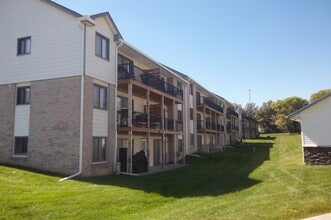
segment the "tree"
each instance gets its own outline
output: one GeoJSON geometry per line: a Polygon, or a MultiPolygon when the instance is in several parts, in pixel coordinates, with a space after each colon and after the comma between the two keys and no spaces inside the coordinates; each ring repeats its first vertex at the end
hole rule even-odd
{"type": "Polygon", "coordinates": [[[315,93],[314,93],[310,96],[310,100],[308,101],[313,102],[331,93],[331,89],[323,89],[325,90],[321,90],[315,93]]]}
{"type": "Polygon", "coordinates": [[[270,101],[263,103],[261,107],[256,111],[256,118],[259,124],[263,131],[268,133],[277,131],[276,130],[276,126],[274,122],[276,115],[277,112],[273,109],[272,104],[273,103],[270,99],[270,101]]]}
{"type": "Polygon", "coordinates": [[[244,108],[245,111],[254,117],[256,116],[256,113],[258,109],[258,105],[257,107],[255,103],[247,103],[245,107],[244,108]]]}
{"type": "Polygon", "coordinates": [[[303,107],[308,104],[308,101],[304,99],[297,97],[290,97],[285,99],[276,101],[272,105],[272,107],[277,113],[275,120],[275,123],[280,130],[287,132],[296,132],[300,131],[300,126],[297,122],[287,119],[286,116],[297,110],[301,109],[303,107]]]}

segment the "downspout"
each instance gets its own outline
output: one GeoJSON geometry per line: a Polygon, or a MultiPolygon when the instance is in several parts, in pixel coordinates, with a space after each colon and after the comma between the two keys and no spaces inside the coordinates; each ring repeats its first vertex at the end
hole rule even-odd
{"type": "Polygon", "coordinates": [[[86,23],[83,23],[83,35],[82,33],[83,41],[83,46],[82,71],[81,80],[80,107],[80,130],[79,139],[80,137],[79,146],[79,168],[78,172],[69,176],[63,178],[58,181],[64,181],[75,177],[80,175],[82,173],[83,161],[83,131],[84,125],[83,127],[84,113],[84,77],[86,73],[86,23]]]}
{"type": "Polygon", "coordinates": [[[116,101],[117,97],[118,77],[118,73],[117,69],[118,65],[118,48],[119,48],[123,45],[123,41],[121,39],[117,40],[119,41],[118,45],[115,48],[115,113],[116,117],[114,117],[115,131],[115,138],[114,142],[115,148],[114,146],[113,165],[113,171],[116,173],[120,171],[117,171],[117,151],[118,153],[117,144],[117,99],[116,101]]]}

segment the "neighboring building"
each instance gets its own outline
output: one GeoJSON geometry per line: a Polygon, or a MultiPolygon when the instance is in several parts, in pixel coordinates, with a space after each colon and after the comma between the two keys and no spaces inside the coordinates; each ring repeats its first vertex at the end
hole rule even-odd
{"type": "Polygon", "coordinates": [[[236,143],[239,138],[240,119],[232,104],[203,87],[186,75],[159,63],[124,41],[109,13],[102,13],[90,16],[84,16],[49,0],[1,0],[0,5],[0,23],[2,28],[0,46],[0,163],[19,165],[73,176],[94,176],[111,174],[119,170],[126,173],[141,173],[185,162],[186,153],[220,151],[225,145],[236,143]]]}
{"type": "Polygon", "coordinates": [[[331,103],[331,94],[330,94],[314,102],[309,104],[297,111],[292,113],[287,117],[290,119],[301,123],[301,130],[303,153],[304,163],[309,165],[326,164],[331,164],[331,119],[330,115],[331,103]]]}
{"type": "Polygon", "coordinates": [[[243,110],[241,116],[241,123],[242,127],[241,131],[242,131],[241,135],[242,139],[253,139],[258,137],[259,135],[258,128],[258,124],[255,118],[251,115],[243,110]]]}

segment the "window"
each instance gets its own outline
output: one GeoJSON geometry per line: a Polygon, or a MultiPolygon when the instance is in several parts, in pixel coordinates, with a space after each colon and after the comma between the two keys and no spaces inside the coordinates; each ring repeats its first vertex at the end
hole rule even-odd
{"type": "Polygon", "coordinates": [[[128,98],[119,96],[117,96],[117,111],[119,111],[124,108],[124,109],[128,109],[128,98]]]}
{"type": "Polygon", "coordinates": [[[182,83],[181,82],[177,82],[177,88],[180,90],[182,90],[182,83]]]}
{"type": "Polygon", "coordinates": [[[194,117],[193,108],[190,108],[190,120],[194,120],[194,117]]]}
{"type": "Polygon", "coordinates": [[[190,134],[190,145],[194,145],[194,134],[190,134]]]}
{"type": "Polygon", "coordinates": [[[193,85],[191,83],[189,87],[190,91],[190,95],[193,95],[193,85]]]}
{"type": "Polygon", "coordinates": [[[31,88],[29,87],[18,87],[17,90],[17,105],[26,105],[30,104],[30,96],[31,88]]]}
{"type": "Polygon", "coordinates": [[[181,110],[178,110],[178,121],[183,121],[183,117],[182,112],[181,110]]]}
{"type": "Polygon", "coordinates": [[[107,60],[109,60],[109,39],[103,36],[98,33],[96,33],[95,51],[96,55],[97,56],[107,60]]]}
{"type": "Polygon", "coordinates": [[[178,152],[183,153],[183,140],[182,139],[178,139],[178,152]]]}
{"type": "Polygon", "coordinates": [[[31,52],[31,37],[26,37],[22,38],[19,38],[17,41],[17,55],[19,55],[30,54],[31,52]]]}
{"type": "Polygon", "coordinates": [[[93,137],[93,150],[92,148],[93,153],[92,162],[97,162],[106,161],[106,142],[107,138],[105,137],[93,137]]]}
{"type": "Polygon", "coordinates": [[[15,137],[14,150],[14,155],[27,155],[28,143],[28,137],[15,137]]]}
{"type": "Polygon", "coordinates": [[[95,84],[93,90],[93,107],[105,110],[107,109],[107,88],[102,86],[98,85],[95,84]]]}

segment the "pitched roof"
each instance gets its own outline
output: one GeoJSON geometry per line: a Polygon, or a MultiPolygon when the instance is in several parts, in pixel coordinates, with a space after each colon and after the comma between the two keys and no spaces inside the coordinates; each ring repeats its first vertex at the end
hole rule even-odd
{"type": "Polygon", "coordinates": [[[291,120],[295,119],[296,116],[300,113],[322,101],[328,98],[329,97],[331,97],[331,93],[327,95],[326,95],[323,97],[311,103],[296,111],[287,116],[288,119],[293,119],[291,120]]]}
{"type": "Polygon", "coordinates": [[[92,20],[93,19],[101,17],[105,17],[108,18],[110,22],[113,26],[115,30],[119,36],[120,39],[124,39],[123,38],[120,32],[111,16],[109,12],[102,12],[104,13],[99,13],[91,16],[92,20]]]}
{"type": "Polygon", "coordinates": [[[51,0],[41,0],[41,1],[46,3],[50,5],[67,13],[70,14],[75,17],[81,17],[82,15],[74,11],[59,4],[51,0]]]}
{"type": "MultiPolygon", "coordinates": [[[[46,3],[52,6],[69,14],[77,18],[84,16],[74,11],[59,4],[51,0],[41,0],[41,1],[46,3]]],[[[112,18],[109,13],[110,12],[102,12],[104,13],[99,13],[91,16],[92,19],[95,19],[101,17],[107,17],[107,18],[115,30],[118,35],[120,39],[124,39],[123,38],[120,32],[112,18]]]]}

